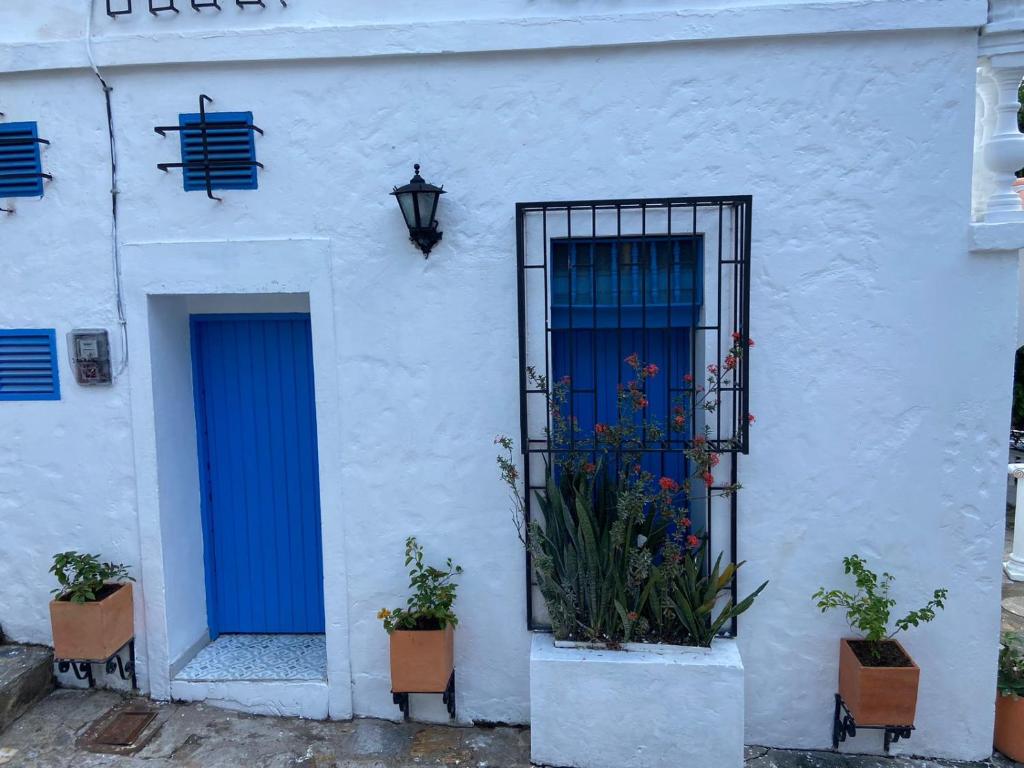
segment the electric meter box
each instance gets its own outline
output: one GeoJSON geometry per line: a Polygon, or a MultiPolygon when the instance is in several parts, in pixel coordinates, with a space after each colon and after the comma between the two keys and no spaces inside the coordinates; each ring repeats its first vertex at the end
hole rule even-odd
{"type": "Polygon", "coordinates": [[[112,383],[109,339],[107,331],[102,329],[75,329],[68,334],[68,346],[70,359],[76,382],[82,386],[108,385],[112,383]]]}

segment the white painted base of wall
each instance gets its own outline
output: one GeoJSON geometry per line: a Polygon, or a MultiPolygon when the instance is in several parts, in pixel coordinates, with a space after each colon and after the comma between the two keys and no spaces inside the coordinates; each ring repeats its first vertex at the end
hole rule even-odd
{"type": "Polygon", "coordinates": [[[530,669],[531,707],[531,759],[536,764],[582,768],[738,768],[743,765],[744,704],[744,670],[735,641],[719,640],[711,650],[658,645],[649,650],[602,650],[580,647],[556,647],[552,635],[536,634],[532,643],[530,669]]]}
{"type": "Polygon", "coordinates": [[[180,701],[200,701],[211,706],[260,715],[289,716],[320,720],[329,719],[329,697],[327,681],[184,681],[176,680],[171,683],[171,698],[180,701]]]}

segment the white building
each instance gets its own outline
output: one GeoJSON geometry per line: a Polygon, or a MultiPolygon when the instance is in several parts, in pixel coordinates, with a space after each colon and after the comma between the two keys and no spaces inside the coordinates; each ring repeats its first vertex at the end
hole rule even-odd
{"type": "MultiPolygon", "coordinates": [[[[0,124],[37,123],[45,181],[42,198],[0,197],[0,238],[0,328],[54,331],[60,399],[0,401],[0,624],[18,642],[49,643],[50,557],[67,548],[99,553],[134,569],[140,686],[155,698],[204,698],[252,710],[324,717],[399,717],[389,691],[387,643],[375,612],[404,600],[403,541],[416,534],[430,556],[462,564],[457,653],[459,720],[528,722],[530,705],[524,557],[494,465],[493,435],[521,433],[516,203],[653,199],[654,231],[667,237],[714,230],[727,247],[750,235],[750,334],[758,341],[746,392],[759,422],[740,461],[736,532],[742,590],[769,578],[771,586],[740,622],[748,743],[809,748],[829,746],[841,616],[820,616],[809,597],[818,586],[842,583],[840,558],[855,551],[898,575],[896,598],[914,604],[940,585],[951,589],[946,612],[904,640],[922,669],[918,730],[893,750],[974,760],[990,754],[997,650],[1006,442],[1017,311],[1017,249],[1024,246],[1024,215],[1008,187],[1024,138],[1007,127],[1024,67],[1024,8],[1011,0],[988,9],[985,0],[643,0],[394,2],[303,0],[194,10],[191,0],[134,0],[132,12],[110,18],[104,0],[71,0],[0,4],[0,124]],[[215,684],[175,680],[212,632],[323,632],[328,660],[321,679],[215,684]],[[198,111],[202,93],[210,113],[252,113],[256,189],[240,189],[184,191],[181,176],[178,133],[153,131],[198,111]],[[426,260],[413,245],[390,191],[410,178],[413,162],[446,191],[437,214],[444,237],[426,260]],[[65,334],[84,327],[109,330],[114,383],[88,387],[75,383],[65,334]],[[252,503],[286,497],[287,525],[244,519],[252,503]],[[117,227],[111,228],[109,126],[116,143],[117,227]],[[701,222],[665,224],[666,197],[674,202],[701,222]],[[110,125],[100,82],[88,65],[91,53],[110,91],[110,125]],[[214,517],[229,534],[203,547],[214,517]],[[119,264],[125,335],[119,321],[114,263],[119,264]],[[195,413],[218,400],[228,421],[195,413]]],[[[713,244],[703,241],[704,313],[712,306],[713,244]]],[[[444,719],[439,702],[414,700],[414,717],[444,719]]],[[[575,236],[602,236],[612,208],[575,236]]],[[[627,207],[624,234],[641,234],[636,207],[627,207]]]]}

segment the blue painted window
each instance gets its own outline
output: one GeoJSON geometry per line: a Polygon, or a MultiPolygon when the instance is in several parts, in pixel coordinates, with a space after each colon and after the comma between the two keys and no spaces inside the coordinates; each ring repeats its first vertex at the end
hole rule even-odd
{"type": "Polygon", "coordinates": [[[44,176],[42,170],[37,124],[33,122],[14,122],[12,123],[0,123],[0,198],[23,197],[40,197],[44,195],[43,182],[44,176]]]}
{"type": "MultiPolygon", "coordinates": [[[[612,424],[618,420],[618,389],[635,377],[625,358],[635,353],[641,361],[658,365],[659,375],[647,380],[648,418],[668,427],[687,385],[682,377],[695,371],[693,336],[703,298],[703,244],[701,236],[661,237],[558,239],[551,242],[551,345],[553,381],[570,377],[569,395],[564,415],[575,422],[584,445],[592,437],[596,423],[612,424]]],[[[642,461],[646,470],[658,475],[667,475],[683,480],[686,468],[682,450],[687,433],[666,430],[666,446],[678,450],[653,452],[642,461]]]]}
{"type": "Polygon", "coordinates": [[[198,113],[179,114],[181,150],[183,169],[183,182],[185,191],[207,191],[207,173],[210,174],[210,190],[257,190],[258,182],[252,112],[206,112],[205,117],[207,127],[205,131],[199,127],[189,128],[200,124],[202,116],[198,113]]]}
{"type": "Polygon", "coordinates": [[[55,333],[54,329],[0,329],[0,401],[49,400],[60,400],[60,392],[55,333]]]}

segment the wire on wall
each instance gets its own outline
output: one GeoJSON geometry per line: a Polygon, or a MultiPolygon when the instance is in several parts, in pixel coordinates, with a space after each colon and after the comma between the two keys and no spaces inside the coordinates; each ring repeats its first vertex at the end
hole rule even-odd
{"type": "Polygon", "coordinates": [[[128,366],[128,349],[127,322],[125,317],[118,229],[118,200],[116,143],[111,98],[112,89],[105,80],[96,64],[92,48],[92,22],[96,0],[87,0],[88,4],[85,39],[87,56],[92,70],[99,82],[103,91],[106,109],[109,143],[111,179],[111,235],[112,263],[116,301],[116,308],[121,340],[121,361],[114,374],[115,378],[121,375],[128,366]]]}

